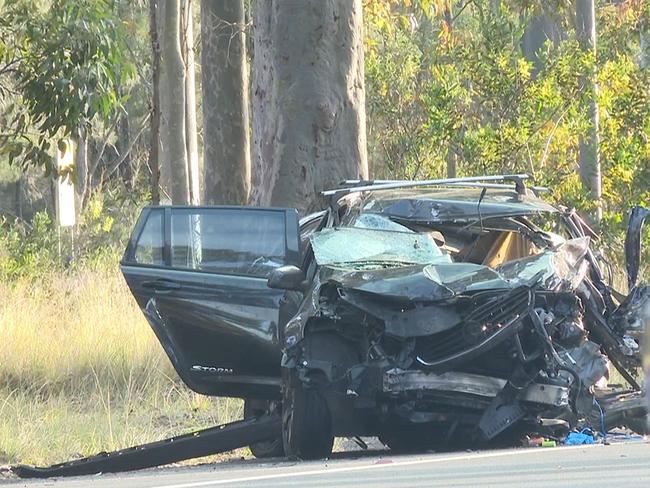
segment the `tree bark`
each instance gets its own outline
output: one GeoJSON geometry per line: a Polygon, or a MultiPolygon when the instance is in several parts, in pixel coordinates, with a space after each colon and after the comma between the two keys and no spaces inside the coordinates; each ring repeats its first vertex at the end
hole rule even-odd
{"type": "Polygon", "coordinates": [[[366,136],[362,10],[362,0],[269,0],[257,2],[255,13],[253,83],[253,157],[251,202],[255,204],[295,207],[303,213],[319,207],[319,192],[349,178],[367,178],[366,136]]]}
{"type": "Polygon", "coordinates": [[[202,72],[202,97],[204,144],[204,201],[210,204],[243,204],[247,202],[250,188],[250,149],[249,90],[245,35],[244,0],[201,0],[202,72]]]}
{"type": "Polygon", "coordinates": [[[77,195],[77,209],[79,213],[84,208],[89,189],[88,152],[88,136],[86,128],[80,128],[78,131],[78,135],[73,148],[69,149],[74,151],[75,171],[75,175],[76,183],[75,188],[77,195]]]}
{"type": "Polygon", "coordinates": [[[23,205],[24,207],[23,198],[23,183],[24,179],[22,170],[19,174],[18,179],[16,183],[16,194],[15,198],[16,204],[16,216],[21,220],[23,220],[23,205]]]}
{"type": "MultiPolygon", "coordinates": [[[[118,161],[121,161],[117,170],[126,188],[130,189],[133,185],[133,167],[130,152],[131,143],[130,128],[130,115],[128,110],[125,106],[125,110],[118,115],[116,149],[118,161]]],[[[118,85],[115,90],[118,100],[123,98],[124,95],[122,86],[118,85]]],[[[93,171],[91,171],[90,178],[92,179],[93,171]]]]}
{"type": "Polygon", "coordinates": [[[640,44],[639,65],[642,70],[646,70],[650,64],[650,34],[646,31],[642,31],[640,34],[640,44]]]}
{"type": "Polygon", "coordinates": [[[544,47],[545,43],[550,40],[553,45],[557,45],[560,42],[562,34],[558,25],[549,14],[548,12],[543,11],[543,7],[539,7],[541,11],[534,12],[531,16],[525,28],[521,44],[524,57],[533,64],[533,75],[535,76],[543,67],[540,57],[540,53],[544,47]]]}
{"type": "Polygon", "coordinates": [[[195,72],[193,16],[192,0],[183,0],[182,9],[182,32],[181,36],[183,57],[185,68],[185,131],[188,166],[189,194],[189,200],[192,205],[200,205],[200,179],[197,134],[196,107],[196,87],[195,72]]]}
{"type": "Polygon", "coordinates": [[[165,32],[165,16],[167,0],[156,0],[157,6],[157,21],[160,61],[159,99],[160,117],[160,122],[158,143],[159,171],[160,176],[159,181],[160,203],[165,204],[171,203],[171,163],[170,154],[168,150],[168,144],[170,133],[169,118],[171,101],[167,95],[170,83],[168,73],[168,68],[164,59],[164,54],[163,43],[165,32]]]}
{"type": "Polygon", "coordinates": [[[639,55],[639,66],[641,70],[647,70],[650,65],[650,34],[649,30],[650,26],[650,19],[647,18],[647,16],[642,16],[639,28],[640,31],[639,36],[639,46],[640,50],[639,55]]]}
{"type": "MultiPolygon", "coordinates": [[[[583,186],[590,194],[596,205],[595,220],[599,222],[602,216],[601,200],[602,194],[602,188],[601,169],[599,155],[599,118],[597,101],[598,91],[595,75],[595,69],[584,75],[583,80],[584,89],[588,97],[588,117],[590,124],[585,134],[581,135],[579,143],[579,161],[580,173],[583,186]]],[[[596,21],[594,0],[576,0],[576,31],[581,50],[592,53],[595,59],[596,51],[596,21]]]]}
{"type": "MultiPolygon", "coordinates": [[[[452,144],[451,141],[447,141],[446,168],[446,172],[447,178],[457,178],[457,156],[452,144]]],[[[452,10],[453,6],[451,0],[445,6],[443,13],[443,19],[446,25],[449,39],[453,39],[454,23],[454,18],[452,10]]],[[[499,10],[499,5],[497,5],[495,10],[499,10]]]]}
{"type": "Polygon", "coordinates": [[[165,152],[169,155],[171,196],[172,204],[189,204],[189,186],[188,163],[185,135],[185,113],[186,107],[185,84],[185,67],[183,61],[180,40],[180,0],[167,0],[165,7],[165,20],[163,38],[162,64],[164,65],[164,72],[167,78],[163,95],[168,101],[168,112],[165,116],[168,122],[167,146],[165,152]]]}
{"type": "Polygon", "coordinates": [[[154,205],[160,204],[160,194],[159,190],[160,178],[159,153],[160,125],[160,60],[161,56],[158,35],[159,30],[157,23],[157,0],[150,0],[149,9],[150,35],[152,50],[152,92],[150,126],[150,144],[148,161],[148,165],[151,173],[150,178],[151,200],[154,205]]]}

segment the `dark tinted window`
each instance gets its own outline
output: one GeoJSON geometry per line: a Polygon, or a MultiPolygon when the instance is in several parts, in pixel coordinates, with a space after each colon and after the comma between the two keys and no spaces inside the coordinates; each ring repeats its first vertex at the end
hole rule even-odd
{"type": "Polygon", "coordinates": [[[271,270],[284,264],[285,260],[285,216],[283,212],[268,210],[200,209],[174,209],[172,213],[171,250],[173,267],[261,277],[266,277],[271,270]]]}
{"type": "Polygon", "coordinates": [[[152,210],[138,239],[135,251],[135,261],[142,264],[163,265],[163,249],[164,245],[163,226],[163,210],[152,210]]]}

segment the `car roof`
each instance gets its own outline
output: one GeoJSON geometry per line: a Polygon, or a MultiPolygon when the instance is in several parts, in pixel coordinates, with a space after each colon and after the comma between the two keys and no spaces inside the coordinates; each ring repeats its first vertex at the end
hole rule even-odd
{"type": "Polygon", "coordinates": [[[468,221],[498,217],[503,217],[544,213],[555,213],[559,211],[556,207],[538,197],[531,190],[526,190],[525,194],[518,193],[514,188],[479,186],[472,187],[448,186],[412,188],[364,192],[359,201],[362,212],[380,213],[394,218],[422,222],[443,222],[468,221]],[[483,191],[485,192],[479,207],[478,203],[483,191]]]}

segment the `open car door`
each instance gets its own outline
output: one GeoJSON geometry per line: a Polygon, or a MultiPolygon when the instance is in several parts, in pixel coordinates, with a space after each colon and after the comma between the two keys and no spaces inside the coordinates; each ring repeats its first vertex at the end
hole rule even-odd
{"type": "Polygon", "coordinates": [[[143,210],[134,230],[121,264],[123,274],[133,294],[180,377],[193,390],[203,394],[249,398],[277,398],[280,393],[280,346],[278,340],[280,308],[285,291],[267,288],[267,277],[272,270],[286,264],[300,265],[298,219],[296,209],[283,209],[248,207],[203,207],[169,206],[165,207],[148,207],[143,210]]]}

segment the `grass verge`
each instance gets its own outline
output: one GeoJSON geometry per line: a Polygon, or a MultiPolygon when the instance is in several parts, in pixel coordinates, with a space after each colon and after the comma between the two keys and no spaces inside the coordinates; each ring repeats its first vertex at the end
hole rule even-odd
{"type": "Polygon", "coordinates": [[[104,272],[87,271],[68,275],[54,274],[41,277],[37,280],[23,279],[11,284],[0,284],[0,431],[0,464],[26,463],[49,464],[77,457],[151,441],[232,420],[242,416],[242,403],[236,400],[208,398],[191,392],[178,379],[118,271],[104,272]]]}

